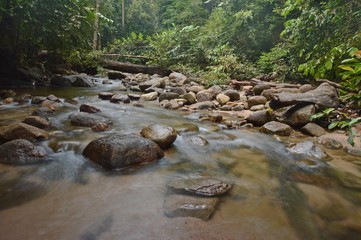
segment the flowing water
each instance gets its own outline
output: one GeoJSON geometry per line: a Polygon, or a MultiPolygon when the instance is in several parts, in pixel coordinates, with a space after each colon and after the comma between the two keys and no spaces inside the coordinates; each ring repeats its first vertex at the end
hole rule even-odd
{"type": "MultiPolygon", "coordinates": [[[[62,88],[54,89],[45,88],[18,90],[27,92],[35,96],[53,94],[64,99],[63,105],[50,119],[56,128],[50,131],[49,140],[38,143],[48,151],[49,156],[46,162],[36,165],[18,166],[0,165],[0,239],[130,239],[270,239],[361,239],[361,159],[347,155],[339,151],[334,151],[334,159],[326,164],[315,167],[300,162],[287,152],[285,144],[253,130],[226,130],[220,125],[198,121],[198,113],[165,110],[157,107],[155,103],[146,103],[144,108],[121,104],[114,104],[97,98],[97,92],[116,87],[116,85],[93,89],[62,88]],[[118,171],[106,171],[90,162],[81,155],[82,151],[89,142],[99,137],[119,133],[133,133],[152,123],[159,123],[177,128],[179,135],[172,148],[165,151],[165,157],[158,161],[144,166],[118,171]],[[166,183],[171,180],[199,176],[209,176],[234,184],[225,196],[220,197],[216,210],[209,221],[188,217],[167,218],[163,211],[163,202],[168,193],[166,183]],[[101,109],[103,114],[111,117],[114,122],[110,130],[102,133],[94,133],[88,128],[71,126],[67,118],[70,113],[77,110],[81,103],[89,103],[101,109]],[[200,146],[189,143],[188,138],[199,135],[208,141],[208,145],[200,146]]],[[[7,125],[24,119],[35,107],[29,104],[0,105],[0,125],[7,125]]]]}

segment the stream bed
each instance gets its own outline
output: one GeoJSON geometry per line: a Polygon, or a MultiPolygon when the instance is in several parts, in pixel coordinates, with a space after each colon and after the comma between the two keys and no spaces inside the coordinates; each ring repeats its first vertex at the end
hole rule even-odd
{"type": "MultiPolygon", "coordinates": [[[[98,99],[97,92],[115,89],[117,82],[112,85],[89,88],[51,88],[15,89],[17,93],[26,92],[34,96],[45,96],[52,94],[62,99],[62,104],[49,119],[54,128],[49,131],[49,139],[38,143],[50,154],[44,163],[24,166],[15,166],[0,164],[0,227],[1,239],[80,239],[84,240],[101,239],[187,239],[269,239],[361,239],[361,158],[349,155],[341,150],[331,151],[332,159],[319,166],[309,166],[288,152],[284,143],[268,135],[262,134],[253,129],[228,129],[216,123],[199,121],[199,113],[166,110],[158,107],[156,102],[145,102],[143,107],[136,107],[131,104],[116,104],[98,99]],[[178,136],[172,147],[165,151],[165,156],[158,161],[143,166],[114,171],[105,170],[83,157],[82,152],[89,142],[100,137],[120,133],[139,133],[142,128],[155,123],[171,126],[177,130],[178,136]],[[228,193],[220,197],[215,210],[208,221],[192,217],[167,217],[164,212],[164,200],[172,194],[166,186],[169,181],[193,177],[211,177],[233,184],[228,193]],[[100,133],[92,132],[90,128],[72,126],[67,118],[72,112],[77,111],[82,103],[88,103],[102,110],[102,114],[111,118],[114,124],[106,131],[100,133]],[[194,137],[204,139],[208,144],[196,144],[188,140],[194,137]]],[[[0,126],[20,122],[37,107],[31,104],[14,104],[0,105],[0,126]]]]}

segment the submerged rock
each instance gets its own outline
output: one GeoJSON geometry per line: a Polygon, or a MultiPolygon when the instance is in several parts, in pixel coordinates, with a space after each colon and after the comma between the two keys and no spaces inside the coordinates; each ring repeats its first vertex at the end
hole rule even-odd
{"type": "Polygon", "coordinates": [[[218,196],[224,194],[231,188],[231,184],[226,183],[221,181],[217,179],[209,178],[192,178],[190,179],[176,179],[169,182],[168,181],[167,187],[172,190],[187,193],[195,194],[195,195],[212,197],[213,196],[218,196]]]}
{"type": "Polygon", "coordinates": [[[218,199],[216,198],[202,198],[189,196],[175,195],[171,195],[166,197],[164,203],[164,212],[166,216],[171,217],[193,217],[201,219],[207,221],[211,216],[215,209],[218,199]]]}
{"type": "Polygon", "coordinates": [[[0,127],[0,143],[2,143],[17,139],[24,139],[32,141],[42,140],[43,139],[47,139],[49,134],[45,131],[39,128],[23,123],[17,123],[19,124],[15,124],[7,126],[0,127]]]}
{"type": "Polygon", "coordinates": [[[327,156],[327,154],[325,153],[311,141],[304,141],[306,142],[299,143],[292,147],[287,148],[287,150],[293,154],[299,155],[320,160],[325,159],[327,156]]]}
{"type": "Polygon", "coordinates": [[[46,151],[42,148],[35,145],[29,141],[24,139],[16,139],[18,140],[13,140],[6,143],[0,145],[0,163],[9,164],[19,165],[24,164],[29,164],[38,162],[45,158],[47,155],[46,151]]]}
{"type": "Polygon", "coordinates": [[[102,123],[104,123],[110,125],[112,124],[112,121],[108,118],[101,116],[87,113],[83,112],[75,112],[69,116],[70,121],[73,125],[80,126],[92,127],[97,124],[102,123]]]}
{"type": "Polygon", "coordinates": [[[92,161],[107,169],[116,169],[128,167],[133,165],[137,165],[146,163],[158,160],[164,156],[163,152],[157,144],[152,141],[138,136],[132,135],[114,135],[110,136],[104,137],[95,140],[89,143],[83,151],[83,155],[92,161]]]}
{"type": "Polygon", "coordinates": [[[177,133],[175,129],[171,127],[156,124],[148,126],[142,129],[141,134],[143,137],[151,140],[158,144],[162,149],[165,149],[170,147],[176,139],[177,137],[177,133]]]}

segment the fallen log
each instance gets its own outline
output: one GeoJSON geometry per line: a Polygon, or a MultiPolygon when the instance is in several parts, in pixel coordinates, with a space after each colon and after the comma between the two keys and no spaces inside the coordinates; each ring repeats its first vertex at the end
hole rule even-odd
{"type": "Polygon", "coordinates": [[[130,73],[143,73],[153,75],[153,74],[157,74],[162,76],[166,76],[170,74],[171,72],[172,71],[164,67],[156,66],[148,66],[122,62],[112,61],[103,61],[102,63],[102,67],[106,69],[130,73]]]}
{"type": "Polygon", "coordinates": [[[143,59],[148,60],[151,58],[144,56],[131,55],[115,54],[100,54],[100,56],[109,57],[119,57],[128,58],[143,59]]]}

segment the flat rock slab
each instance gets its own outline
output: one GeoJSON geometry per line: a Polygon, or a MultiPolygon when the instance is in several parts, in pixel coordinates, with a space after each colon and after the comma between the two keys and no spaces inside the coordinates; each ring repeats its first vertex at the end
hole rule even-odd
{"type": "Polygon", "coordinates": [[[218,199],[216,198],[202,198],[189,196],[177,195],[171,195],[166,197],[164,203],[164,211],[165,215],[172,218],[175,217],[193,217],[201,219],[207,221],[211,216],[215,209],[218,199]]]}
{"type": "Polygon", "coordinates": [[[207,178],[193,178],[191,179],[176,179],[169,182],[168,181],[167,187],[170,189],[180,192],[189,193],[201,196],[208,196],[206,197],[218,196],[224,194],[231,188],[231,184],[226,183],[221,181],[217,179],[207,178]]]}

